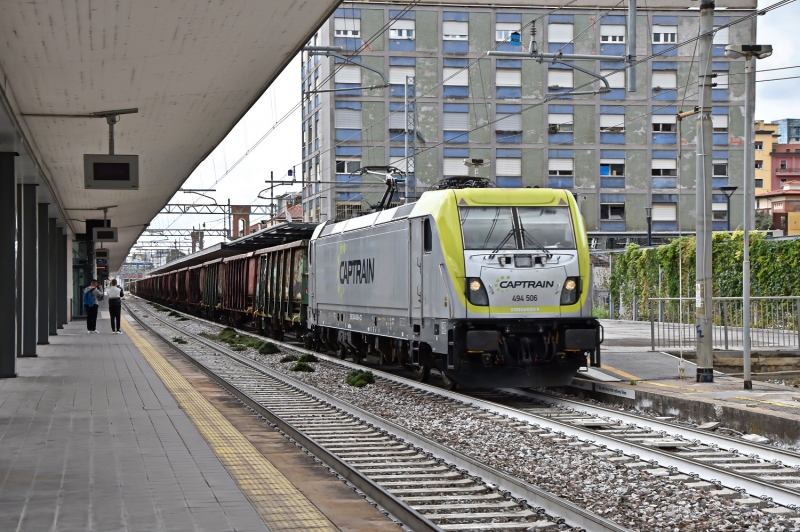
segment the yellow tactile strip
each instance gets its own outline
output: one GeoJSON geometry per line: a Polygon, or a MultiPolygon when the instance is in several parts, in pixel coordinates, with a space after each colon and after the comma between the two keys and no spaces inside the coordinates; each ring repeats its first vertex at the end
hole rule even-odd
{"type": "Polygon", "coordinates": [[[334,531],[339,530],[217,410],[148,342],[123,318],[121,324],[124,331],[151,366],[206,441],[237,484],[243,491],[270,529],[274,531],[334,531]]]}

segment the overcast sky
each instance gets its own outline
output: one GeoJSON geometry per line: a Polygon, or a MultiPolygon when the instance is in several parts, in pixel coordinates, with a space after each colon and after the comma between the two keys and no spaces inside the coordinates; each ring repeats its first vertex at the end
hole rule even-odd
{"type": "MultiPolygon", "coordinates": [[[[258,192],[267,186],[264,182],[273,170],[276,179],[286,176],[288,169],[299,166],[302,160],[301,149],[301,114],[299,108],[295,109],[300,100],[299,59],[295,59],[227,137],[187,180],[183,188],[214,188],[218,191],[210,194],[220,205],[230,200],[232,204],[264,204],[269,202],[256,199],[258,192]],[[230,168],[249,150],[251,151],[234,169],[230,168]]],[[[800,60],[794,57],[800,13],[800,2],[795,2],[758,18],[758,44],[773,44],[774,52],[771,57],[757,62],[757,70],[770,69],[800,65],[800,60]]],[[[800,118],[800,78],[787,80],[757,83],[756,118],[770,121],[788,117],[800,118]]],[[[177,215],[159,215],[151,223],[151,228],[191,228],[205,222],[208,227],[222,227],[221,216],[177,215]]],[[[758,80],[800,76],[800,68],[757,73],[758,80]]],[[[170,203],[208,203],[206,199],[198,196],[178,193],[170,203]]],[[[276,188],[276,193],[300,190],[299,185],[276,188]]],[[[773,4],[776,0],[759,0],[759,9],[773,4]]],[[[218,238],[206,237],[206,245],[217,242],[218,238]]]]}

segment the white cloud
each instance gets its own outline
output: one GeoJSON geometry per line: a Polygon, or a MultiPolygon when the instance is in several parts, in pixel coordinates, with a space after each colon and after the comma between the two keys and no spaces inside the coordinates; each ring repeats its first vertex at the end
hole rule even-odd
{"type": "MultiPolygon", "coordinates": [[[[759,17],[757,31],[759,44],[771,44],[773,48],[773,56],[756,62],[756,70],[760,70],[800,65],[800,61],[795,53],[797,24],[800,19],[800,3],[792,3],[759,17]]],[[[756,119],[771,121],[783,118],[793,118],[800,117],[800,106],[797,96],[800,91],[800,78],[770,82],[761,82],[756,84],[756,119]]],[[[765,80],[785,77],[800,76],[800,68],[757,73],[757,80],[765,80]]],[[[774,1],[759,0],[758,7],[762,9],[774,3],[774,1]]]]}

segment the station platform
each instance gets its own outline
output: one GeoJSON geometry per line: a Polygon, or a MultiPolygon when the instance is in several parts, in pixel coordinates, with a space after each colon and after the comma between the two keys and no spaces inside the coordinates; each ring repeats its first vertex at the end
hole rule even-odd
{"type": "Polygon", "coordinates": [[[71,322],[38,351],[39,357],[18,359],[18,378],[0,380],[0,530],[34,531],[47,530],[205,531],[396,530],[397,526],[212,382],[208,378],[129,319],[123,318],[123,335],[111,335],[107,311],[101,311],[97,334],[87,334],[85,321],[71,322]]]}
{"type": "Polygon", "coordinates": [[[715,371],[714,383],[696,383],[696,364],[684,360],[685,378],[679,378],[679,357],[672,354],[650,350],[650,323],[609,320],[601,320],[605,330],[605,340],[602,350],[602,367],[579,373],[571,388],[573,392],[609,403],[621,404],[663,416],[676,417],[699,424],[718,422],[723,426],[745,434],[758,434],[772,441],[800,448],[800,387],[800,379],[783,383],[752,380],[753,390],[744,390],[743,379],[715,371]]]}

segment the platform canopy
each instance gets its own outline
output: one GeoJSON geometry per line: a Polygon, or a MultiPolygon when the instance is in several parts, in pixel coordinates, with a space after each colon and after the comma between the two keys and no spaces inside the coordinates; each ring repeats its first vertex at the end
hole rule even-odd
{"type": "Polygon", "coordinates": [[[0,151],[16,151],[18,181],[39,184],[38,201],[51,203],[50,215],[76,234],[85,232],[83,220],[104,217],[99,207],[116,206],[107,212],[113,226],[119,228],[119,243],[106,245],[111,251],[110,271],[117,269],[144,228],[152,220],[194,170],[222,140],[334,10],[339,0],[122,0],[90,2],[83,0],[8,0],[0,3],[0,108],[0,151]],[[138,107],[138,114],[122,115],[115,127],[116,154],[139,154],[140,190],[115,191],[85,190],[83,173],[83,155],[108,153],[108,125],[103,118],[65,118],[31,115],[78,115],[138,107]]]}

